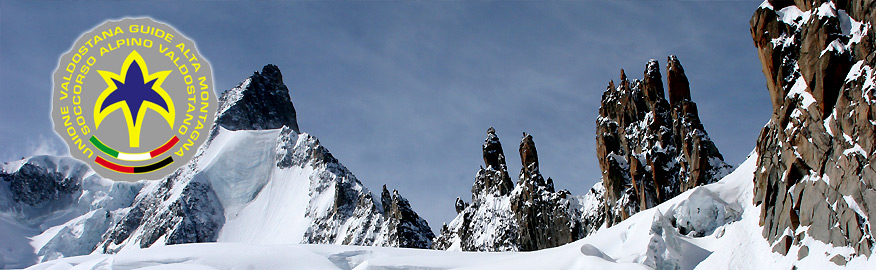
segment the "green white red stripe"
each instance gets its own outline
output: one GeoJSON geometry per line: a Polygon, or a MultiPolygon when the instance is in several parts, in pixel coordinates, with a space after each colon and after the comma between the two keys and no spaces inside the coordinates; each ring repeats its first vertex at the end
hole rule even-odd
{"type": "Polygon", "coordinates": [[[174,136],[161,146],[149,152],[141,153],[129,153],[118,151],[102,143],[96,136],[92,136],[89,141],[102,152],[117,159],[127,161],[142,161],[151,159],[166,152],[179,142],[178,137],[174,136]]]}

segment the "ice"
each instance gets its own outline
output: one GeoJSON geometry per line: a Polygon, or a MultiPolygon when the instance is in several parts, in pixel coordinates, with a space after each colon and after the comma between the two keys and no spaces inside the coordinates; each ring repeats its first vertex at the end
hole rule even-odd
{"type": "Polygon", "coordinates": [[[11,216],[5,213],[0,213],[0,268],[4,269],[11,268],[20,268],[39,262],[34,249],[30,244],[30,237],[38,235],[40,230],[23,225],[11,216]]]}
{"type": "MultiPolygon", "coordinates": [[[[854,269],[874,269],[876,260],[861,256],[851,256],[855,251],[848,247],[835,247],[807,237],[800,242],[809,248],[809,255],[801,260],[796,257],[799,246],[793,246],[786,257],[771,251],[771,245],[762,237],[762,228],[759,224],[760,207],[752,203],[753,178],[758,156],[752,153],[738,168],[718,182],[692,189],[660,205],[638,213],[610,228],[603,228],[583,239],[560,247],[531,252],[468,252],[329,245],[217,243],[173,245],[126,251],[113,255],[96,254],[60,259],[34,266],[29,269],[360,269],[624,269],[791,269],[793,265],[798,269],[829,269],[837,266],[828,260],[837,255],[851,258],[847,266],[854,269]]],[[[506,207],[505,202],[494,198],[484,201],[498,209],[506,207]]],[[[845,201],[857,212],[861,211],[853,199],[843,197],[845,201]]],[[[285,171],[276,171],[271,173],[295,179],[296,175],[285,171]]],[[[256,213],[265,209],[263,204],[256,210],[242,209],[238,213],[256,213]]],[[[254,206],[267,194],[264,190],[248,206],[254,206]]],[[[276,191],[291,191],[297,188],[274,186],[276,191]]],[[[289,183],[274,179],[263,189],[270,190],[273,183],[289,183]]],[[[587,198],[580,198],[578,203],[587,203],[587,198]]],[[[265,229],[284,230],[280,226],[265,229]]],[[[487,235],[491,230],[485,227],[487,235]]]]}
{"type": "Polygon", "coordinates": [[[255,198],[261,189],[269,182],[274,162],[274,153],[273,149],[280,130],[252,131],[248,130],[240,131],[231,131],[220,128],[215,138],[198,163],[201,172],[193,177],[202,177],[210,183],[225,210],[227,215],[232,216],[236,215],[237,211],[255,198]]]}
{"type": "Polygon", "coordinates": [[[853,44],[859,43],[863,37],[867,35],[870,27],[870,23],[865,23],[859,22],[850,17],[844,10],[838,10],[838,17],[840,21],[840,26],[843,35],[850,37],[849,41],[846,46],[850,46],[853,44]]]}
{"type": "Polygon", "coordinates": [[[740,211],[721,199],[711,190],[704,188],[695,188],[689,198],[670,210],[667,214],[671,214],[675,221],[675,226],[679,229],[681,234],[692,235],[700,237],[712,234],[719,227],[734,221],[738,220],[740,211]]]}

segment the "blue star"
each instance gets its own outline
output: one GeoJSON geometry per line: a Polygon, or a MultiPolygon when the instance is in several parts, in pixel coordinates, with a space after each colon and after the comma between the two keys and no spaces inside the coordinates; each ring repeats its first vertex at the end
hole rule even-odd
{"type": "Polygon", "coordinates": [[[168,106],[164,99],[152,88],[157,79],[150,80],[149,82],[144,82],[144,78],[142,70],[137,61],[133,61],[125,74],[125,83],[112,79],[117,89],[108,95],[102,104],[100,111],[101,111],[114,104],[120,102],[126,102],[130,114],[134,123],[138,123],[137,120],[139,110],[143,103],[148,101],[168,110],[168,106]]]}

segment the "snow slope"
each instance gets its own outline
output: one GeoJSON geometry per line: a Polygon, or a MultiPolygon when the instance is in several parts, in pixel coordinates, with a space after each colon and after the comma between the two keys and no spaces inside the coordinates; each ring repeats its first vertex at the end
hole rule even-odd
{"type": "Polygon", "coordinates": [[[429,248],[434,235],[426,221],[420,218],[408,201],[397,192],[385,187],[374,195],[314,137],[299,131],[295,112],[287,89],[277,66],[268,65],[220,97],[220,111],[205,143],[197,149],[194,159],[163,179],[133,183],[112,181],[95,174],[86,164],[69,157],[39,156],[0,164],[0,268],[19,268],[59,258],[100,253],[133,252],[146,248],[190,243],[221,242],[260,244],[337,244],[429,248]]]}
{"type": "Polygon", "coordinates": [[[106,253],[136,250],[153,246],[208,242],[226,242],[260,244],[344,244],[386,246],[429,247],[431,234],[421,237],[416,233],[428,229],[428,225],[416,215],[405,217],[388,214],[391,210],[411,208],[399,194],[388,194],[377,199],[311,135],[296,132],[290,128],[258,130],[229,130],[219,125],[206,145],[201,148],[191,163],[162,181],[149,182],[127,216],[105,235],[95,252],[106,253]],[[423,221],[419,226],[406,226],[412,221],[423,221]]]}
{"type": "MultiPolygon", "coordinates": [[[[754,154],[735,171],[718,182],[690,190],[654,208],[641,212],[614,226],[603,229],[583,239],[560,247],[531,252],[484,253],[331,245],[257,245],[233,243],[192,244],[158,247],[110,255],[98,254],[61,259],[34,266],[29,269],[319,269],[598,269],[792,269],[830,269],[840,267],[828,260],[836,254],[848,254],[854,251],[844,248],[837,248],[815,241],[809,243],[809,255],[798,262],[795,249],[786,256],[771,252],[771,248],[761,234],[762,229],[758,224],[759,209],[752,204],[753,175],[756,158],[754,154]]],[[[876,259],[855,257],[845,266],[850,269],[876,269],[876,259]]]]}
{"type": "Polygon", "coordinates": [[[89,254],[100,240],[101,234],[127,210],[123,208],[129,206],[139,190],[143,187],[143,183],[115,182],[101,178],[81,162],[70,157],[35,156],[26,159],[0,164],[0,268],[18,268],[25,267],[44,260],[49,260],[61,257],[89,254]]]}

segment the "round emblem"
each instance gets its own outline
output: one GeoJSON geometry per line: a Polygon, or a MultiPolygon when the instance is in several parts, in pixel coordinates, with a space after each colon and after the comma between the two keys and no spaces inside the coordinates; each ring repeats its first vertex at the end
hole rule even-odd
{"type": "Polygon", "coordinates": [[[217,106],[211,68],[206,59],[198,52],[194,42],[169,25],[146,18],[127,18],[116,21],[107,21],[81,35],[70,50],[61,56],[58,67],[53,76],[53,96],[52,117],[55,130],[68,145],[72,156],[89,164],[101,176],[115,180],[130,181],[162,178],[190,160],[198,148],[208,138],[217,106]]]}

